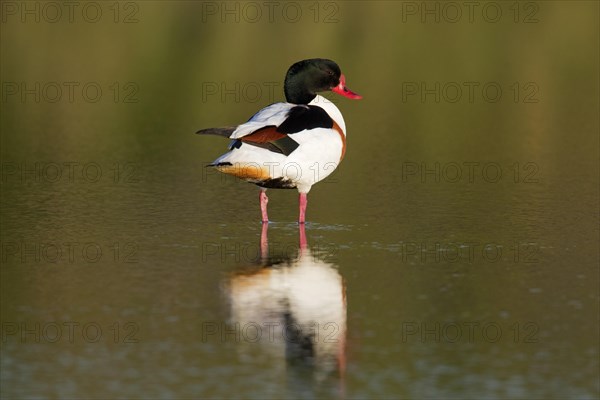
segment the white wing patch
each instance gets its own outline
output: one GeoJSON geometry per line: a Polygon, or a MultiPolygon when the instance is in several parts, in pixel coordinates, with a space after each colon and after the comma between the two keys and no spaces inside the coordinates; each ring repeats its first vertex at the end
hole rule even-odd
{"type": "MultiPolygon", "coordinates": [[[[234,139],[238,139],[267,126],[280,126],[286,119],[291,109],[295,107],[302,106],[297,104],[282,102],[278,102],[270,105],[260,110],[245,123],[238,126],[229,138],[234,139]]],[[[342,129],[345,135],[346,131],[345,122],[338,108],[329,100],[319,95],[309,104],[318,106],[324,109],[328,114],[342,129]]]]}
{"type": "Polygon", "coordinates": [[[290,103],[285,103],[281,102],[279,103],[275,103],[262,109],[258,112],[247,122],[238,126],[229,138],[236,139],[241,138],[267,126],[278,126],[282,124],[287,117],[290,110],[298,105],[290,103]]]}

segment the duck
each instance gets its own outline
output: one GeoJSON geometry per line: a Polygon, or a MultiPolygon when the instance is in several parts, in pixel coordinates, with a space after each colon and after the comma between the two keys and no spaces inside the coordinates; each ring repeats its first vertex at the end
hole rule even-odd
{"type": "Polygon", "coordinates": [[[267,207],[268,202],[267,189],[297,189],[299,194],[299,223],[304,224],[306,219],[307,195],[313,185],[329,176],[338,166],[346,153],[346,124],[340,111],[334,103],[317,93],[330,91],[350,99],[363,98],[346,87],[346,79],[337,63],[329,59],[315,58],[298,61],[289,67],[284,80],[284,91],[286,102],[280,102],[269,105],[257,112],[245,123],[235,126],[201,129],[195,133],[202,135],[214,135],[231,139],[228,151],[207,166],[259,186],[259,200],[262,224],[269,222],[267,207]]]}

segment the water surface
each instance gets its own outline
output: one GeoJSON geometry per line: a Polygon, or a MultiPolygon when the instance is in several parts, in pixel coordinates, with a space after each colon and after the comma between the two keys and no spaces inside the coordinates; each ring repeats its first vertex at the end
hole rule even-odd
{"type": "Polygon", "coordinates": [[[2,25],[2,132],[1,241],[2,397],[13,398],[592,398],[598,397],[598,5],[593,2],[537,2],[515,17],[509,3],[499,3],[503,17],[495,24],[476,15],[474,21],[438,22],[407,14],[407,3],[321,3],[316,23],[308,4],[298,22],[222,18],[199,3],[141,2],[121,13],[116,24],[107,7],[100,22],[36,22],[9,15],[2,25]],[[196,129],[242,122],[263,106],[283,99],[281,79],[291,62],[318,55],[338,61],[350,87],[365,97],[361,102],[335,98],[348,126],[348,150],[338,170],[309,193],[305,247],[297,223],[297,192],[270,190],[268,233],[259,223],[258,189],[203,168],[226,149],[221,138],[194,136],[196,129]],[[100,85],[103,95],[94,103],[76,90],[72,102],[66,92],[53,103],[51,82],[100,85]],[[15,87],[35,88],[40,83],[39,95],[10,92],[15,87]],[[134,11],[137,22],[123,23],[123,17],[134,11]],[[536,21],[523,21],[534,10],[536,21]],[[336,21],[324,22],[333,10],[336,21]]]}

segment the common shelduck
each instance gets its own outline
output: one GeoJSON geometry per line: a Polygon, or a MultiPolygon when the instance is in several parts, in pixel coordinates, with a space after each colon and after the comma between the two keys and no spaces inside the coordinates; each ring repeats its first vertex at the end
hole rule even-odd
{"type": "Polygon", "coordinates": [[[287,102],[274,103],[260,110],[245,123],[237,126],[205,129],[196,132],[200,134],[213,134],[233,139],[229,147],[229,151],[215,160],[210,166],[224,173],[232,175],[261,187],[259,198],[263,223],[268,222],[266,188],[297,188],[299,192],[299,223],[304,223],[307,201],[307,194],[314,184],[324,179],[334,171],[344,156],[346,147],[346,129],[345,122],[339,110],[332,102],[316,93],[329,90],[351,99],[360,99],[361,96],[349,90],[345,85],[345,78],[337,64],[329,59],[308,59],[293,64],[287,72],[284,83],[284,91],[287,102]]]}

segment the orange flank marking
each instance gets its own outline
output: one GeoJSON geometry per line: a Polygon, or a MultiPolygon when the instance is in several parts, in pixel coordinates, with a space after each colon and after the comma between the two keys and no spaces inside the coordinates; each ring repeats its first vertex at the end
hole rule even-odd
{"type": "Polygon", "coordinates": [[[333,129],[337,131],[342,141],[342,150],[340,160],[341,162],[344,157],[346,150],[346,137],[343,132],[340,126],[334,121],[333,124],[333,129]]]}
{"type": "Polygon", "coordinates": [[[271,142],[282,138],[287,135],[280,133],[276,131],[276,127],[270,126],[258,130],[246,136],[241,137],[240,140],[243,142],[249,142],[262,143],[271,142]]]}
{"type": "Polygon", "coordinates": [[[260,268],[262,269],[255,270],[236,272],[231,278],[229,282],[229,287],[233,297],[235,297],[249,293],[260,293],[264,288],[269,286],[269,283],[273,269],[267,268],[260,268]]]}
{"type": "Polygon", "coordinates": [[[227,174],[234,176],[241,179],[255,181],[262,181],[266,180],[271,179],[268,168],[261,166],[257,163],[253,163],[241,164],[240,163],[229,166],[228,165],[222,166],[217,166],[216,169],[221,172],[227,174]]]}

